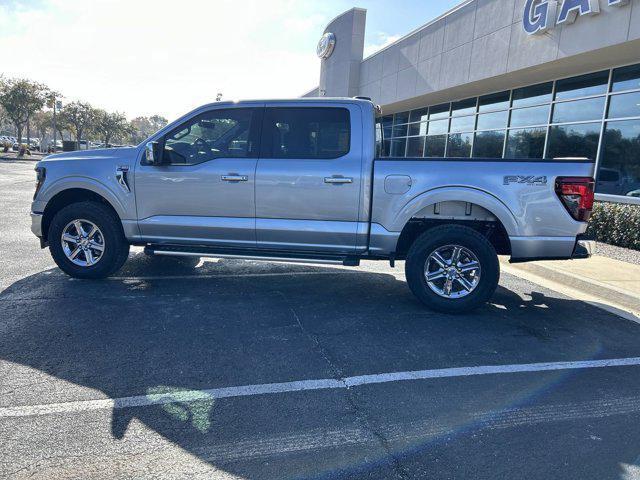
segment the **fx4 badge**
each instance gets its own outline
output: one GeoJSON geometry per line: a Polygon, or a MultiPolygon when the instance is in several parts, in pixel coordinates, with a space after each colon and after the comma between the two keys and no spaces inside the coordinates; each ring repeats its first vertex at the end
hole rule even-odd
{"type": "Polygon", "coordinates": [[[533,176],[535,175],[528,176],[512,175],[504,176],[504,185],[519,184],[534,186],[537,185],[547,185],[547,176],[533,176]]]}

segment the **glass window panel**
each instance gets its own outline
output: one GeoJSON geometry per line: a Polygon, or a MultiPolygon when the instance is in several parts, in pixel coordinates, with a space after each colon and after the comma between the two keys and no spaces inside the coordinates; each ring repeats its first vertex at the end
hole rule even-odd
{"type": "Polygon", "coordinates": [[[390,147],[390,157],[404,157],[406,148],[406,138],[399,139],[392,139],[390,147]]]}
{"type": "Polygon", "coordinates": [[[640,89],[640,64],[614,69],[613,74],[612,91],[620,91],[636,89],[640,89]]]}
{"type": "MultiPolygon", "coordinates": [[[[219,158],[243,158],[253,156],[256,152],[252,151],[250,138],[255,135],[252,126],[255,109],[247,108],[224,110],[215,110],[204,113],[188,120],[169,133],[165,138],[164,155],[168,162],[173,165],[193,165],[219,158]]],[[[310,139],[313,134],[317,134],[319,129],[331,130],[326,135],[337,141],[330,146],[348,149],[349,127],[349,111],[345,109],[332,109],[314,108],[312,115],[316,121],[313,125],[305,122],[309,117],[302,119],[301,136],[310,139]],[[335,132],[345,132],[347,142],[341,142],[334,136],[330,135],[335,132]]],[[[275,123],[269,126],[275,127],[275,123]]]]}
{"type": "Polygon", "coordinates": [[[421,123],[414,123],[409,125],[409,136],[413,136],[420,135],[424,136],[427,132],[427,122],[423,122],[421,123]]]}
{"type": "Polygon", "coordinates": [[[383,138],[383,133],[382,126],[380,123],[376,123],[375,126],[375,136],[376,142],[381,142],[383,138]]]}
{"type": "Polygon", "coordinates": [[[394,117],[394,125],[408,123],[409,121],[409,112],[407,111],[405,112],[400,112],[395,114],[394,117]]]}
{"type": "Polygon", "coordinates": [[[506,148],[505,158],[543,158],[544,152],[544,147],[546,135],[546,127],[533,127],[535,128],[515,129],[509,130],[506,148]]]}
{"type": "Polygon", "coordinates": [[[411,111],[410,116],[410,121],[413,122],[420,122],[428,120],[428,107],[424,107],[426,108],[423,108],[411,111]]]}
{"type": "Polygon", "coordinates": [[[479,98],[479,112],[484,112],[508,109],[510,100],[510,92],[508,91],[486,95],[479,98]]]}
{"type": "Polygon", "coordinates": [[[385,126],[392,126],[393,122],[393,115],[389,115],[381,118],[380,120],[384,127],[385,126]]]}
{"type": "Polygon", "coordinates": [[[479,130],[498,129],[507,127],[508,115],[508,111],[501,111],[497,112],[478,115],[477,129],[479,130]]]}
{"type": "Polygon", "coordinates": [[[392,127],[390,126],[383,126],[383,135],[385,139],[390,139],[392,136],[392,127]]]}
{"type": "Polygon", "coordinates": [[[607,123],[603,140],[603,145],[596,187],[596,193],[640,197],[640,120],[628,120],[607,123]]]}
{"type": "Polygon", "coordinates": [[[617,95],[612,95],[610,98],[610,104],[608,114],[608,118],[632,117],[636,116],[640,116],[640,92],[617,95]]]}
{"type": "Polygon", "coordinates": [[[513,100],[512,107],[520,107],[536,105],[551,102],[552,96],[553,82],[548,82],[546,83],[520,88],[513,90],[513,100]]]}
{"type": "Polygon", "coordinates": [[[384,157],[389,157],[390,155],[391,144],[391,140],[384,140],[383,139],[381,156],[384,157]]]}
{"type": "Polygon", "coordinates": [[[429,126],[428,131],[429,135],[442,134],[448,132],[449,122],[448,118],[444,120],[433,121],[429,122],[429,126]]]}
{"type": "Polygon", "coordinates": [[[553,126],[550,131],[547,156],[551,158],[576,157],[585,157],[591,159],[596,159],[597,150],[600,134],[601,122],[594,123],[553,126]]]}
{"type": "Polygon", "coordinates": [[[427,136],[425,147],[424,157],[435,157],[440,158],[444,157],[445,153],[446,139],[446,135],[427,136]]]}
{"type": "Polygon", "coordinates": [[[449,112],[450,104],[446,103],[448,104],[443,104],[430,107],[429,116],[429,120],[446,118],[449,116],[449,112]]]}
{"type": "Polygon", "coordinates": [[[606,97],[600,97],[583,100],[569,102],[555,103],[554,108],[552,123],[561,123],[592,120],[597,120],[602,118],[606,100],[606,97]]]}
{"type": "Polygon", "coordinates": [[[472,98],[452,103],[452,116],[468,115],[476,112],[477,97],[472,98]]]}
{"type": "Polygon", "coordinates": [[[408,125],[404,124],[405,125],[395,125],[393,126],[392,137],[402,137],[407,136],[408,129],[408,125]]]}
{"type": "Polygon", "coordinates": [[[455,134],[450,134],[448,138],[447,151],[447,157],[470,157],[473,138],[473,133],[457,133],[455,134]]]}
{"type": "Polygon", "coordinates": [[[569,78],[560,80],[556,82],[556,99],[569,99],[606,93],[608,84],[609,74],[608,70],[596,73],[569,78]]]}
{"type": "Polygon", "coordinates": [[[483,158],[502,158],[503,153],[503,149],[506,131],[504,130],[497,130],[495,131],[491,131],[477,132],[473,146],[473,156],[483,158]]]}
{"type": "Polygon", "coordinates": [[[407,150],[407,157],[424,157],[425,137],[412,137],[408,139],[407,150]]]}
{"type": "MultiPolygon", "coordinates": [[[[310,159],[335,159],[348,153],[350,146],[350,121],[349,110],[342,108],[328,108],[305,107],[301,108],[267,108],[264,115],[263,128],[264,138],[272,139],[269,153],[271,158],[310,159]]],[[[211,146],[212,151],[217,150],[214,146],[211,146]]],[[[223,130],[220,135],[226,136],[223,130]]]]}
{"type": "Polygon", "coordinates": [[[473,131],[475,126],[475,115],[469,115],[471,116],[457,117],[452,117],[450,131],[453,132],[458,132],[473,131]]]}
{"type": "Polygon", "coordinates": [[[520,109],[513,109],[511,113],[511,118],[510,127],[518,127],[540,125],[546,125],[549,121],[549,117],[550,105],[542,105],[542,106],[522,108],[520,109]]]}

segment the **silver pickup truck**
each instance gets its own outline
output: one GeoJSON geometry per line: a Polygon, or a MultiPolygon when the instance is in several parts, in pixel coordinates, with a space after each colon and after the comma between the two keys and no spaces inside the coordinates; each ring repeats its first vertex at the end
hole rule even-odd
{"type": "Polygon", "coordinates": [[[148,254],[358,265],[361,259],[405,261],[407,283],[415,295],[430,308],[448,312],[468,311],[489,300],[499,281],[498,255],[509,255],[512,262],[546,259],[588,258],[594,243],[582,239],[593,204],[593,162],[583,159],[548,160],[460,158],[376,158],[376,106],[364,99],[335,98],[213,103],[194,110],[161,130],[138,147],[54,154],[37,163],[37,186],[32,207],[32,229],[63,271],[76,278],[99,279],[115,273],[127,259],[130,245],[143,246],[148,254]]]}

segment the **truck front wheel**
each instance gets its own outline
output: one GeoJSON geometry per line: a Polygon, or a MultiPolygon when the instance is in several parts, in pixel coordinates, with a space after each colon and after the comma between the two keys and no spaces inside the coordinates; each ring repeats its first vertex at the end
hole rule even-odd
{"type": "Polygon", "coordinates": [[[104,205],[96,202],[81,202],[66,206],[56,213],[52,220],[48,233],[48,238],[51,255],[59,268],[69,275],[76,278],[93,279],[105,278],[119,269],[127,259],[129,251],[129,245],[124,236],[120,222],[116,214],[104,205]]]}
{"type": "Polygon", "coordinates": [[[468,227],[457,225],[443,225],[428,230],[418,237],[409,250],[405,266],[406,279],[411,291],[429,308],[446,313],[461,313],[470,311],[486,303],[497,289],[500,273],[499,264],[496,251],[493,246],[483,235],[468,227]]]}

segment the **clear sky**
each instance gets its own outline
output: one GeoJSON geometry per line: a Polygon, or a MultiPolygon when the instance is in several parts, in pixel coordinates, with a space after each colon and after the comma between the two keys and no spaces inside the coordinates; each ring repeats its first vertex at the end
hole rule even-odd
{"type": "Polygon", "coordinates": [[[227,99],[297,97],[318,84],[319,61],[315,55],[316,44],[327,23],[345,10],[356,6],[368,9],[365,55],[369,54],[458,4],[462,0],[364,0],[357,3],[344,0],[309,1],[303,0],[0,0],[0,74],[11,77],[25,77],[42,82],[63,93],[67,100],[80,99],[109,110],[123,112],[130,118],[140,115],[160,114],[172,119],[199,105],[213,101],[219,91],[227,99]]]}

